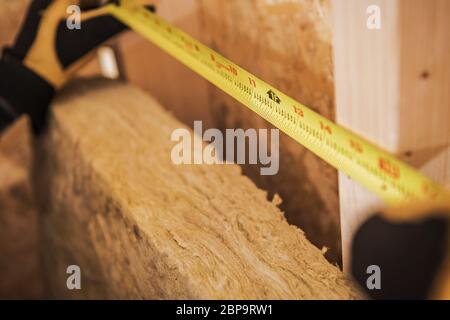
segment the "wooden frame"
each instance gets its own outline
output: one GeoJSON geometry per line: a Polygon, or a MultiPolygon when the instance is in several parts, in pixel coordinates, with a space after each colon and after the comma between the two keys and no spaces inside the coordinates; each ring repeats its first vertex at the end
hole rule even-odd
{"type": "MultiPolygon", "coordinates": [[[[450,152],[449,148],[450,136],[450,18],[450,2],[445,0],[332,0],[333,19],[336,107],[337,121],[383,147],[407,161],[438,182],[445,183],[450,182],[450,152]],[[366,9],[374,5],[380,9],[381,29],[369,29],[366,23],[371,13],[366,9]]],[[[344,267],[348,265],[351,238],[357,225],[382,204],[377,199],[342,173],[339,176],[339,184],[344,267]]]]}

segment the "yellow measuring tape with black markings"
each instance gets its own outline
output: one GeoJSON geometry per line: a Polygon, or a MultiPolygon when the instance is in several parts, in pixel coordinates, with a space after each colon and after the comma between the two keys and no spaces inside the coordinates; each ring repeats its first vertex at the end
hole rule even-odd
{"type": "Polygon", "coordinates": [[[227,93],[265,119],[337,169],[342,171],[377,195],[388,204],[399,204],[413,200],[441,200],[450,198],[448,191],[403,162],[361,137],[327,119],[291,98],[201,43],[155,14],[150,12],[133,0],[122,0],[120,5],[111,4],[107,6],[107,10],[118,19],[197,73],[227,93]]]}

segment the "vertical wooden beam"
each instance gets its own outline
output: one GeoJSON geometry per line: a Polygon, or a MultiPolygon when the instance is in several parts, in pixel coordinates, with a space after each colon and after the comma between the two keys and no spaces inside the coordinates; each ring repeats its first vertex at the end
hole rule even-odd
{"type": "MultiPolygon", "coordinates": [[[[443,183],[448,183],[450,179],[450,160],[449,151],[450,129],[450,57],[449,53],[450,35],[450,21],[447,17],[450,13],[450,2],[445,0],[332,0],[336,99],[336,115],[337,121],[409,162],[437,181],[443,183]],[[371,5],[379,6],[381,15],[381,29],[369,29],[366,22],[370,15],[367,10],[371,5]]],[[[341,222],[343,245],[344,266],[348,265],[351,240],[354,230],[373,210],[382,204],[379,200],[343,174],[339,174],[341,222]]]]}

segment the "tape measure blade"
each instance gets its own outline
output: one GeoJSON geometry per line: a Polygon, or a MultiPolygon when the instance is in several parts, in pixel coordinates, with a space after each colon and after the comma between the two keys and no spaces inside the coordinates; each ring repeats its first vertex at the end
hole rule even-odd
{"type": "Polygon", "coordinates": [[[417,171],[361,137],[327,119],[286,95],[172,25],[163,19],[131,1],[119,6],[109,5],[110,12],[117,18],[182,63],[259,115],[337,169],[342,171],[390,204],[416,199],[423,199],[448,197],[448,192],[417,171]]]}

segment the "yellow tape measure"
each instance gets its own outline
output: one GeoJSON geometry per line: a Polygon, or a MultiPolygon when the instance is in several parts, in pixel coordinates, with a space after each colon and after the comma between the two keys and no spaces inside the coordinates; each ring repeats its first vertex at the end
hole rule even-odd
{"type": "Polygon", "coordinates": [[[118,19],[184,64],[252,110],[337,169],[342,171],[374,193],[389,204],[398,204],[405,201],[431,199],[449,199],[448,191],[406,164],[359,136],[320,115],[261,80],[190,36],[144,8],[133,0],[122,0],[121,5],[111,5],[107,6],[110,13],[118,19]]]}

